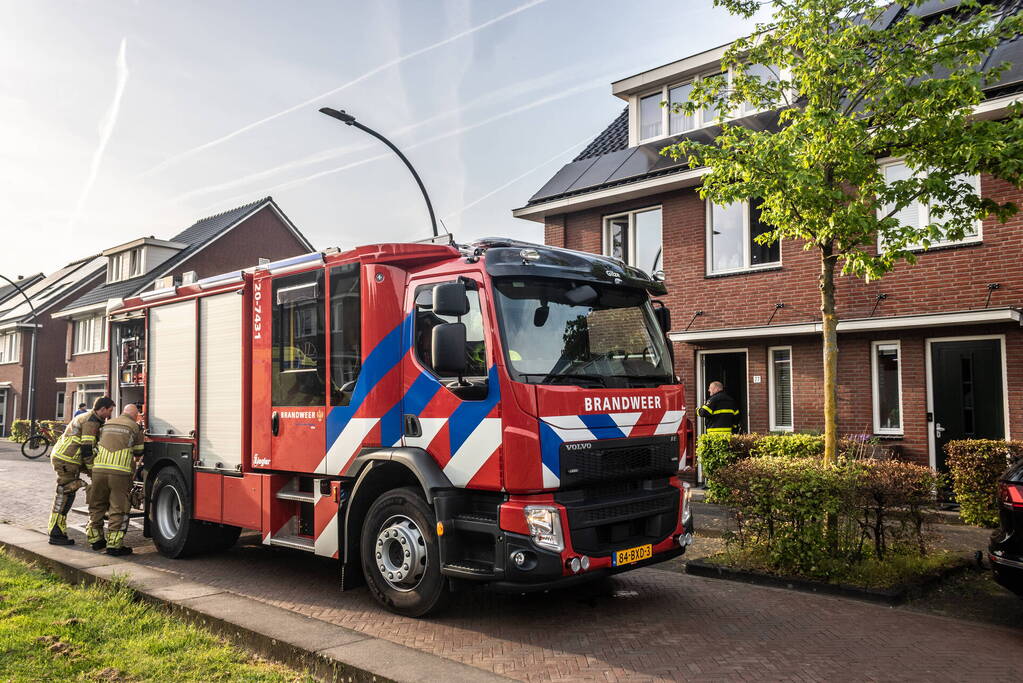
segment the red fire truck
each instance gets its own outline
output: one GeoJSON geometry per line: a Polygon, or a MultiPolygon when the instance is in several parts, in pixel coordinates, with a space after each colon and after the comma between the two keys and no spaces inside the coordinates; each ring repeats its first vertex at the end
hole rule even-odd
{"type": "Polygon", "coordinates": [[[688,486],[677,477],[692,453],[691,429],[664,335],[670,324],[668,310],[651,298],[665,291],[662,283],[616,259],[496,238],[465,246],[429,243],[369,245],[346,251],[327,250],[142,294],[111,308],[111,381],[117,403],[144,403],[148,440],[144,457],[145,532],[164,555],[174,558],[228,548],[243,529],[258,530],[264,543],[339,559],[342,589],[365,582],[379,602],[397,613],[420,616],[439,608],[453,587],[479,581],[513,592],[548,589],[669,559],[682,553],[693,538],[688,486]]]}

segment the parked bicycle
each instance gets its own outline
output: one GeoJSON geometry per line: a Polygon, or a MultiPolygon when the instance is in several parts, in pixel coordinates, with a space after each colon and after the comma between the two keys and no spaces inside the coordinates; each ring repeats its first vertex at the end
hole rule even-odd
{"type": "Polygon", "coordinates": [[[23,456],[29,459],[37,459],[45,455],[56,440],[56,437],[51,429],[37,420],[33,420],[31,424],[30,431],[28,437],[22,444],[21,449],[23,456]]]}

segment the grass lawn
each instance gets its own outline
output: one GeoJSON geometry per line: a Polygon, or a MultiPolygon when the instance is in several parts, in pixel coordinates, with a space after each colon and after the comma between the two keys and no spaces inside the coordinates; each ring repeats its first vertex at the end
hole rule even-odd
{"type": "Polygon", "coordinates": [[[174,618],[157,607],[134,601],[130,590],[115,586],[74,587],[33,566],[17,561],[0,551],[0,681],[82,680],[109,681],[202,681],[225,680],[264,681],[313,681],[309,676],[239,650],[205,630],[174,618]]]}

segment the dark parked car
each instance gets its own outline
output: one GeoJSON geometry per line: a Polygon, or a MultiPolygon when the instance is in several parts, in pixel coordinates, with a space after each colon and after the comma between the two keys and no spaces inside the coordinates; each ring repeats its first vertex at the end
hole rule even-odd
{"type": "Polygon", "coordinates": [[[996,581],[1023,598],[1023,459],[1008,470],[1000,482],[998,491],[1000,518],[1000,527],[992,536],[989,548],[989,556],[996,581]]]}

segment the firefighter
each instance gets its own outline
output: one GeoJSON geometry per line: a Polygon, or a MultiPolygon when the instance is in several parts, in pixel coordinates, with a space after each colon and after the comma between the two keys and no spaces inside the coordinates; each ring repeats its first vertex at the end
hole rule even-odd
{"type": "Polygon", "coordinates": [[[732,434],[737,426],[739,413],[734,399],[724,391],[724,385],[718,381],[712,381],[708,387],[708,397],[703,406],[699,408],[698,415],[705,418],[705,431],[709,434],[732,434]]]}
{"type": "Polygon", "coordinates": [[[136,404],[127,404],[120,416],[107,422],[101,431],[92,468],[92,482],[87,491],[90,519],[87,529],[87,540],[95,551],[105,549],[108,555],[118,556],[131,554],[132,548],[123,546],[123,539],[128,527],[134,457],[141,456],[144,449],[144,436],[139,421],[140,412],[136,404]],[[105,536],[103,532],[104,515],[108,518],[105,536]]]}
{"type": "Polygon", "coordinates": [[[57,476],[56,494],[48,524],[50,545],[70,545],[75,542],[66,535],[66,519],[75,499],[77,491],[87,485],[80,477],[82,471],[89,472],[98,432],[105,421],[111,417],[115,403],[108,397],[101,397],[96,399],[92,410],[84,412],[72,419],[57,442],[51,456],[51,461],[57,476]]]}

